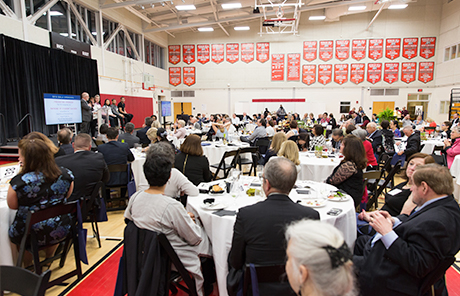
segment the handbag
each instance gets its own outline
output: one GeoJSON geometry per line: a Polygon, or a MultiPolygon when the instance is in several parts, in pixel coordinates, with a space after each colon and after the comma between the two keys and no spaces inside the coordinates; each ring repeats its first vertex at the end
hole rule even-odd
{"type": "Polygon", "coordinates": [[[103,198],[101,196],[99,205],[96,210],[96,218],[97,222],[104,222],[108,221],[106,206],[106,204],[103,198]]]}
{"type": "Polygon", "coordinates": [[[77,228],[78,244],[80,259],[80,261],[84,263],[84,264],[88,264],[87,252],[86,251],[87,229],[82,228],[82,216],[81,212],[80,201],[77,201],[77,219],[78,223],[77,228]]]}

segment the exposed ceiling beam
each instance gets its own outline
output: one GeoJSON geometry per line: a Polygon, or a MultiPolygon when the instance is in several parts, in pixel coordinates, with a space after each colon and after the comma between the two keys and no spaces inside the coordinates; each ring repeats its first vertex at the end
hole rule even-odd
{"type": "Polygon", "coordinates": [[[214,0],[210,0],[210,4],[211,4],[215,20],[216,21],[218,25],[222,30],[228,37],[230,36],[227,30],[223,27],[221,23],[218,22],[219,20],[217,12],[217,7],[216,9],[217,3],[215,7],[214,2],[214,0]]]}
{"type": "Polygon", "coordinates": [[[75,6],[72,0],[64,0],[69,6],[72,11],[76,17],[81,26],[84,30],[91,42],[93,46],[97,46],[97,44],[98,44],[96,40],[93,36],[91,31],[88,28],[85,21],[84,21],[79,12],[75,6]]]}
{"type": "Polygon", "coordinates": [[[51,0],[44,5],[37,11],[32,15],[28,16],[27,19],[31,24],[35,24],[35,23],[45,12],[56,4],[59,0],[51,0]]]}
{"type": "Polygon", "coordinates": [[[141,58],[131,38],[128,31],[124,26],[122,29],[124,31],[126,39],[130,45],[131,47],[131,48],[135,54],[136,58],[139,60],[141,60],[141,58]]]}
{"type": "Polygon", "coordinates": [[[104,42],[103,47],[105,51],[107,48],[113,40],[120,30],[122,30],[123,26],[120,24],[118,24],[117,28],[109,35],[108,39],[104,42]]]}
{"type": "MultiPolygon", "coordinates": [[[[261,17],[261,14],[254,14],[249,16],[241,16],[229,18],[221,19],[217,21],[209,21],[193,23],[181,24],[177,24],[159,28],[153,28],[145,30],[144,29],[144,33],[159,32],[167,30],[184,29],[188,28],[201,26],[212,25],[220,23],[256,19],[261,17]]],[[[324,4],[317,4],[303,7],[297,10],[299,12],[304,12],[314,10],[347,5],[369,2],[369,0],[355,0],[353,1],[345,1],[335,2],[324,4]]],[[[276,10],[271,12],[267,12],[266,15],[267,17],[276,15],[276,10]]]]}
{"type": "Polygon", "coordinates": [[[370,27],[377,18],[383,9],[385,5],[384,3],[383,3],[380,8],[371,21],[368,25],[366,29],[366,31],[368,31],[370,27]]]}
{"type": "Polygon", "coordinates": [[[0,9],[9,17],[14,19],[18,19],[18,18],[12,9],[7,5],[5,3],[3,0],[0,0],[0,9]]]}
{"type": "Polygon", "coordinates": [[[104,10],[105,9],[112,9],[125,7],[129,6],[146,4],[159,3],[164,2],[161,0],[148,0],[150,1],[144,0],[136,0],[132,1],[116,1],[116,3],[106,4],[100,6],[100,9],[104,10]]]}

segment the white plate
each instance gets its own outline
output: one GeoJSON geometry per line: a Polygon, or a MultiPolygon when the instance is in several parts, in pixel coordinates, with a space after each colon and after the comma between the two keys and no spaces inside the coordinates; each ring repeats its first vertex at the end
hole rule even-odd
{"type": "Polygon", "coordinates": [[[300,203],[301,205],[309,207],[316,208],[325,207],[327,204],[327,200],[321,199],[309,199],[305,200],[302,200],[300,203]]]}
{"type": "Polygon", "coordinates": [[[348,201],[350,197],[349,195],[345,195],[341,197],[331,197],[333,198],[327,197],[328,200],[337,202],[341,202],[348,201]]]}
{"type": "Polygon", "coordinates": [[[214,202],[216,203],[208,204],[202,204],[201,207],[205,210],[220,210],[224,209],[227,205],[224,203],[214,202]]]}
{"type": "Polygon", "coordinates": [[[215,193],[211,191],[208,192],[209,195],[217,196],[222,195],[226,193],[226,190],[223,190],[223,192],[217,193],[215,193]]]}

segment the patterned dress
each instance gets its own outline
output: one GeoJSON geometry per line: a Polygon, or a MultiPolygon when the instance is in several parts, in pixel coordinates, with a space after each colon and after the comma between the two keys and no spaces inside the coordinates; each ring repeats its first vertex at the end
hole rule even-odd
{"type": "MultiPolygon", "coordinates": [[[[71,171],[61,167],[61,174],[58,179],[51,183],[46,181],[43,173],[39,172],[31,172],[15,176],[10,183],[18,198],[18,210],[14,220],[9,229],[9,236],[12,242],[19,245],[25,231],[25,224],[27,216],[29,210],[37,211],[64,202],[74,177],[71,171]]],[[[37,233],[38,242],[40,246],[56,244],[66,237],[71,227],[71,214],[59,216],[37,223],[32,226],[33,231],[37,233]]]]}

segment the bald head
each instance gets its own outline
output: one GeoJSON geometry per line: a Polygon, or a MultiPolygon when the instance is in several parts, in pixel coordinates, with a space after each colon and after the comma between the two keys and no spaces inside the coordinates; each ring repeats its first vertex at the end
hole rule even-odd
{"type": "Polygon", "coordinates": [[[91,140],[92,140],[90,135],[85,133],[79,133],[75,138],[74,145],[74,149],[75,151],[80,150],[85,150],[90,151],[91,149],[91,140]]]}
{"type": "MultiPolygon", "coordinates": [[[[296,181],[297,177],[297,171],[295,166],[293,162],[286,158],[282,157],[273,158],[265,165],[264,170],[264,177],[268,182],[272,188],[271,192],[276,192],[287,194],[290,192],[296,181]]],[[[270,192],[266,192],[268,195],[270,192]]]]}
{"type": "Polygon", "coordinates": [[[88,101],[89,97],[89,94],[87,92],[83,92],[81,96],[84,100],[88,101]]]}

